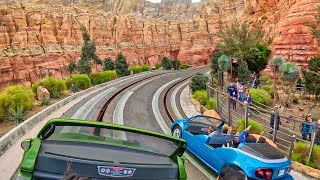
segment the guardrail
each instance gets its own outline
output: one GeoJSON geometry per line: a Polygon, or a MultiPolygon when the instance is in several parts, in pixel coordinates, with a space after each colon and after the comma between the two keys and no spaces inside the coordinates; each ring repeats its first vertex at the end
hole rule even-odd
{"type": "Polygon", "coordinates": [[[312,134],[311,142],[303,140],[302,141],[300,132],[297,130],[301,124],[310,124],[300,120],[302,118],[295,116],[291,115],[284,112],[276,112],[275,115],[273,129],[270,125],[270,118],[273,108],[270,107],[255,101],[251,104],[246,103],[238,101],[235,103],[239,104],[244,111],[240,112],[232,110],[230,99],[231,98],[229,94],[220,90],[218,88],[211,87],[208,82],[207,87],[207,93],[208,97],[212,97],[216,98],[216,109],[220,116],[225,119],[229,126],[234,127],[236,126],[236,121],[243,118],[245,119],[245,127],[249,126],[248,125],[249,113],[251,111],[252,120],[260,124],[263,128],[267,130],[268,132],[264,132],[264,135],[271,138],[273,142],[286,152],[289,151],[288,158],[291,159],[295,143],[297,140],[306,142],[310,144],[310,148],[309,157],[307,162],[310,162],[311,155],[315,145],[314,142],[316,133],[315,128],[312,134]],[[278,114],[281,117],[282,121],[281,125],[279,129],[275,128],[277,127],[278,114]],[[271,135],[268,133],[269,131],[271,135]]]}

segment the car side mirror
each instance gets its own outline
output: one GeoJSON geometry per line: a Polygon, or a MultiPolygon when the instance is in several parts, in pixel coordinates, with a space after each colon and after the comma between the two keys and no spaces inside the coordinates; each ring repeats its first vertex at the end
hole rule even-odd
{"type": "Polygon", "coordinates": [[[186,167],[189,163],[189,160],[185,158],[182,157],[183,163],[186,167]]]}
{"type": "Polygon", "coordinates": [[[29,139],[25,139],[21,144],[21,148],[25,151],[29,150],[31,146],[33,140],[31,139],[33,138],[27,138],[29,139]]]}

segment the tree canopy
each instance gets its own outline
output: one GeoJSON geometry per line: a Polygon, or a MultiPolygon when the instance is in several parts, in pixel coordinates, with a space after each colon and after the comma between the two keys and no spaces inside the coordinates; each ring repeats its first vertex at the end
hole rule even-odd
{"type": "Polygon", "coordinates": [[[123,52],[119,52],[116,58],[115,59],[115,68],[117,75],[119,75],[121,77],[126,76],[130,74],[130,71],[128,69],[129,66],[128,65],[126,59],[122,53],[123,52]]]}
{"type": "Polygon", "coordinates": [[[223,54],[234,57],[239,61],[243,60],[247,63],[248,69],[253,72],[253,71],[258,72],[266,67],[267,63],[267,58],[270,53],[270,49],[266,45],[262,43],[262,39],[264,35],[264,31],[260,28],[249,28],[246,23],[238,24],[240,23],[236,22],[228,26],[217,34],[220,39],[216,44],[216,48],[218,48],[223,54]]]}

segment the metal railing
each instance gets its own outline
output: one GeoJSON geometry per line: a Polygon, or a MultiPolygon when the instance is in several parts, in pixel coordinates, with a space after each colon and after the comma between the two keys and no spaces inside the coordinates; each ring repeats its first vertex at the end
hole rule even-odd
{"type": "Polygon", "coordinates": [[[310,124],[303,121],[301,117],[291,115],[284,112],[275,112],[274,124],[273,125],[273,129],[270,124],[270,118],[273,108],[270,107],[255,101],[251,104],[245,103],[238,100],[236,101],[238,108],[242,108],[242,112],[232,110],[230,99],[230,95],[226,92],[221,91],[217,86],[217,88],[211,87],[208,82],[207,87],[207,94],[209,98],[212,97],[216,98],[216,109],[218,113],[226,122],[229,126],[236,127],[236,122],[240,119],[245,119],[245,127],[249,126],[248,125],[249,117],[249,111],[251,115],[250,118],[251,119],[262,126],[268,132],[264,132],[264,135],[269,138],[285,152],[288,152],[288,157],[291,161],[294,147],[296,140],[305,142],[310,144],[310,148],[309,157],[307,162],[309,162],[311,157],[312,152],[314,148],[314,141],[316,133],[315,128],[312,134],[312,143],[301,139],[301,134],[298,130],[301,124],[310,124]],[[282,119],[281,125],[279,125],[279,129],[277,129],[278,120],[277,115],[282,119]]]}

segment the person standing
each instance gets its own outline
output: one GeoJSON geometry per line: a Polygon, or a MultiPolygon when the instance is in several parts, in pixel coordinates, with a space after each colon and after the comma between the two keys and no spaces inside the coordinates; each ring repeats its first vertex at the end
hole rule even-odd
{"type": "Polygon", "coordinates": [[[252,105],[252,98],[249,92],[249,89],[246,89],[246,93],[244,97],[244,102],[247,102],[248,104],[248,116],[250,116],[250,108],[249,107],[251,103],[252,105]]]}
{"type": "Polygon", "coordinates": [[[236,109],[237,97],[235,92],[234,91],[231,99],[232,108],[235,112],[236,109]]]}
{"type": "Polygon", "coordinates": [[[237,89],[237,97],[240,102],[244,101],[243,100],[243,86],[239,81],[237,78],[237,85],[236,83],[237,89]]]}
{"type": "Polygon", "coordinates": [[[278,108],[279,108],[278,106],[274,106],[274,108],[271,113],[270,122],[270,127],[272,128],[269,132],[269,134],[272,134],[273,133],[274,125],[275,118],[277,115],[276,130],[279,130],[279,125],[281,125],[280,114],[279,116],[278,108]]]}
{"type": "Polygon", "coordinates": [[[314,123],[311,117],[311,114],[308,114],[305,119],[304,121],[305,122],[301,124],[299,128],[301,132],[302,138],[303,140],[307,140],[307,137],[310,142],[311,140],[311,136],[313,129],[314,123]]]}
{"type": "Polygon", "coordinates": [[[235,88],[234,83],[230,83],[229,87],[228,85],[228,90],[227,90],[230,96],[232,96],[235,91],[236,91],[236,86],[235,88]]]}
{"type": "Polygon", "coordinates": [[[317,122],[317,130],[315,138],[315,144],[316,144],[320,146],[320,118],[317,122]]]}

